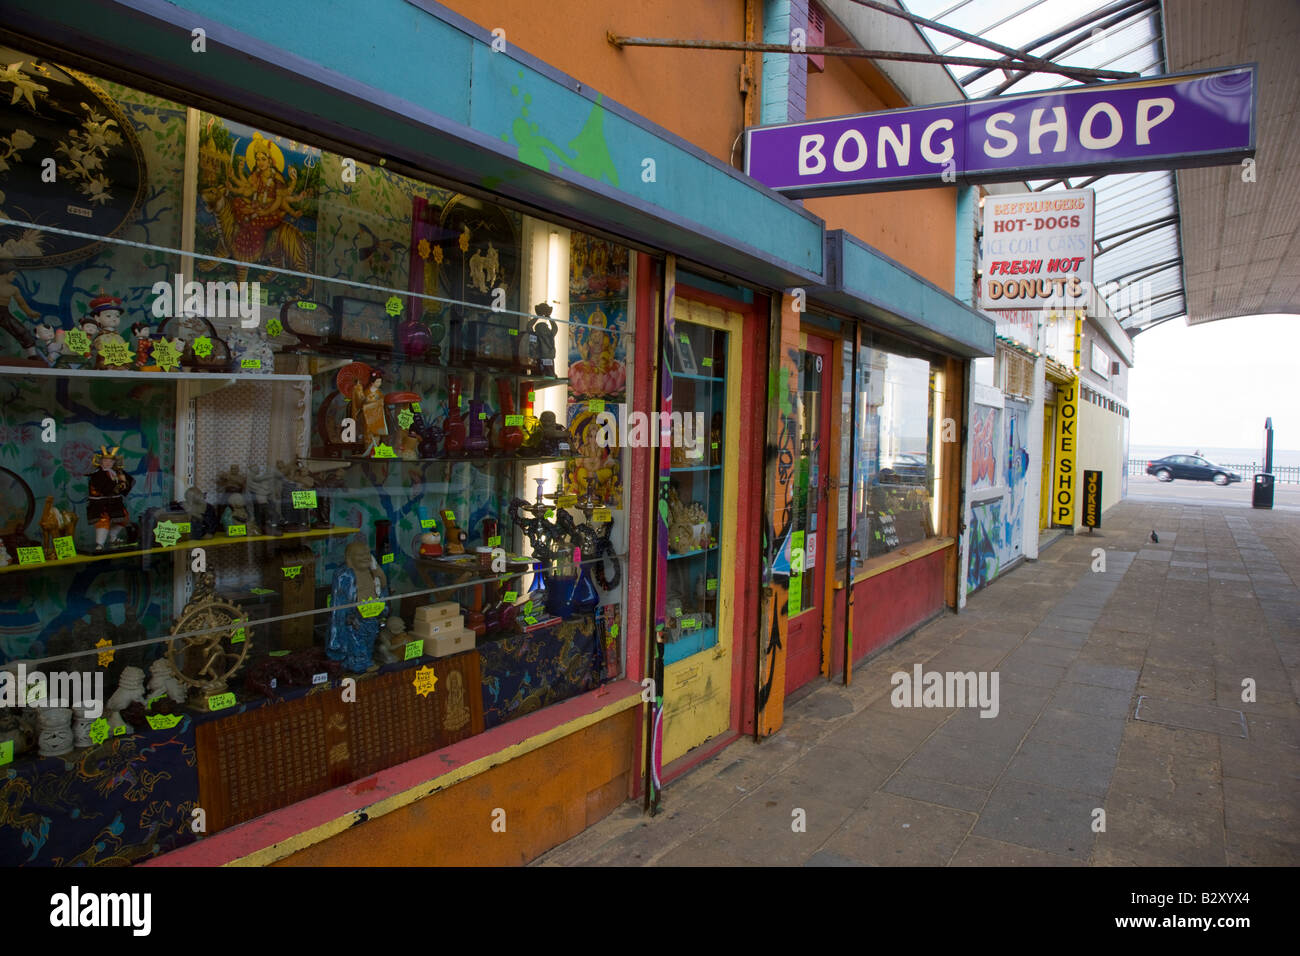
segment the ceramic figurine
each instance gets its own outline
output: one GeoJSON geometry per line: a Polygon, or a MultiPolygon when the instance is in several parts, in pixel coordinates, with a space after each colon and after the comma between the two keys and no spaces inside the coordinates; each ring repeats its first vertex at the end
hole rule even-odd
{"type": "Polygon", "coordinates": [[[335,573],[332,584],[332,605],[337,609],[332,612],[326,651],[330,659],[341,662],[350,672],[364,672],[372,667],[374,645],[379,633],[381,620],[380,616],[365,617],[359,607],[344,606],[387,597],[387,578],[363,540],[354,540],[346,548],[346,564],[335,573]]]}
{"type": "Polygon", "coordinates": [[[137,370],[144,371],[161,371],[160,367],[152,363],[152,352],[154,344],[151,334],[151,326],[146,322],[140,321],[132,324],[131,329],[131,334],[135,352],[134,364],[137,370]]]}
{"type": "Polygon", "coordinates": [[[110,730],[110,736],[115,736],[123,733],[128,734],[134,733],[134,729],[131,724],[126,721],[121,713],[117,711],[110,711],[105,714],[110,730]]]}
{"type": "Polygon", "coordinates": [[[74,512],[54,507],[53,496],[47,496],[39,523],[42,533],[44,551],[47,559],[54,559],[55,551],[53,542],[56,537],[74,536],[78,518],[74,512]]]}
{"type": "Polygon", "coordinates": [[[159,658],[150,665],[150,678],[147,690],[147,699],[151,699],[164,692],[174,703],[183,704],[186,698],[186,689],[176,677],[173,669],[165,658],[159,658]]]}
{"type": "Polygon", "coordinates": [[[249,476],[246,485],[247,496],[252,505],[253,521],[257,531],[250,528],[250,533],[259,533],[275,536],[283,535],[281,529],[282,518],[280,510],[280,475],[263,465],[256,465],[249,476]]]}
{"type": "Polygon", "coordinates": [[[100,451],[94,454],[92,463],[98,470],[88,476],[87,516],[95,529],[95,553],[103,553],[106,543],[111,547],[117,547],[124,529],[131,524],[125,505],[125,495],[130,492],[135,480],[123,470],[123,459],[118,453],[118,446],[110,451],[102,445],[100,451]]]}
{"type": "Polygon", "coordinates": [[[194,485],[186,490],[182,507],[190,518],[190,538],[198,540],[202,540],[219,531],[221,527],[215,507],[206,501],[202,491],[194,485]]]}
{"type": "Polygon", "coordinates": [[[542,411],[537,427],[522,446],[534,457],[555,457],[570,450],[570,436],[567,428],[557,422],[554,411],[542,411]]]}
{"type": "Polygon", "coordinates": [[[411,638],[403,619],[398,616],[394,615],[387,618],[376,645],[376,650],[382,664],[393,663],[403,660],[405,651],[405,645],[411,638]]]}
{"type": "Polygon", "coordinates": [[[361,437],[365,438],[367,444],[359,457],[369,457],[378,444],[386,442],[389,433],[385,410],[382,373],[376,369],[368,369],[369,379],[363,383],[361,374],[354,376],[348,396],[350,403],[349,413],[356,425],[361,437]]]}
{"type": "Polygon", "coordinates": [[[120,712],[125,710],[134,702],[139,702],[142,706],[146,703],[145,688],[145,672],[139,667],[129,666],[123,669],[117,689],[109,698],[105,705],[105,710],[109,712],[120,712]]]}
{"type": "Polygon", "coordinates": [[[537,338],[535,366],[542,375],[554,375],[554,362],[556,354],[555,340],[558,333],[558,326],[551,318],[553,307],[547,303],[540,303],[534,306],[537,317],[529,324],[529,334],[537,338]]]}
{"type": "Polygon", "coordinates": [[[468,537],[466,532],[457,526],[454,514],[448,510],[444,514],[444,546],[448,555],[457,555],[466,554],[464,545],[468,537]]]}
{"type": "Polygon", "coordinates": [[[39,753],[41,757],[61,756],[72,751],[74,744],[71,724],[73,713],[70,708],[49,707],[41,710],[38,717],[39,737],[39,753]]]}
{"type": "Polygon", "coordinates": [[[56,366],[64,351],[66,331],[61,328],[55,328],[46,323],[42,322],[34,326],[33,333],[39,344],[38,349],[40,354],[51,367],[56,366]]]}
{"type": "Polygon", "coordinates": [[[90,735],[90,729],[97,718],[90,716],[90,710],[74,708],[71,726],[73,737],[73,746],[77,749],[87,748],[93,745],[90,735]]]}
{"type": "Polygon", "coordinates": [[[431,530],[418,536],[418,553],[425,557],[435,557],[442,556],[444,552],[441,542],[441,535],[435,530],[431,530]]]}
{"type": "Polygon", "coordinates": [[[90,301],[89,314],[101,330],[92,343],[92,352],[95,362],[95,367],[99,369],[124,369],[130,367],[131,359],[127,358],[123,361],[116,361],[104,354],[117,345],[125,349],[129,347],[119,331],[124,310],[121,298],[109,295],[100,295],[90,301]]]}

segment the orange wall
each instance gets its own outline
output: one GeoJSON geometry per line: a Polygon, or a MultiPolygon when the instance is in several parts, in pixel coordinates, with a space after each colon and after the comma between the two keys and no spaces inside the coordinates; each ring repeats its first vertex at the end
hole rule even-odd
{"type": "MultiPolygon", "coordinates": [[[[616,49],[606,41],[606,33],[646,37],[737,40],[744,39],[744,0],[694,0],[690,2],[612,3],[604,0],[440,0],[446,6],[487,29],[504,28],[507,41],[630,108],[730,164],[732,147],[743,126],[743,98],[740,92],[740,70],[744,54],[739,52],[640,48],[616,49]]],[[[743,147],[736,145],[737,163],[743,147]]]]}
{"type": "MultiPolygon", "coordinates": [[[[806,200],[806,208],[826,221],[828,229],[843,228],[951,294],[955,275],[954,247],[957,192],[953,187],[806,200]]],[[[820,118],[889,108],[880,96],[868,88],[846,60],[827,57],[825,73],[810,73],[808,88],[808,116],[820,118]]]]}
{"type": "Polygon", "coordinates": [[[633,707],[456,785],[346,831],[273,864],[277,866],[500,866],[524,864],[572,837],[613,811],[631,793],[634,748],[642,711],[633,707]],[[491,825],[495,808],[505,809],[505,832],[493,832],[491,825]]]}

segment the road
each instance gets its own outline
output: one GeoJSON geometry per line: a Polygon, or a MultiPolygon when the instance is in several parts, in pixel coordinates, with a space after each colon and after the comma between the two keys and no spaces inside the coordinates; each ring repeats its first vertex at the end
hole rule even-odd
{"type": "MultiPolygon", "coordinates": [[[[1129,477],[1127,499],[1143,502],[1154,502],[1202,506],[1251,508],[1253,486],[1248,480],[1221,488],[1210,482],[1176,480],[1164,484],[1151,475],[1129,477]]],[[[1300,484],[1286,484],[1276,483],[1275,488],[1274,509],[1295,511],[1300,510],[1300,484]]]]}

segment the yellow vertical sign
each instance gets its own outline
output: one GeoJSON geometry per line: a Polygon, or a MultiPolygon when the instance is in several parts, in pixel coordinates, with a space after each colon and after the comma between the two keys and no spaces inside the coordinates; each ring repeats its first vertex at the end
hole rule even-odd
{"type": "Polygon", "coordinates": [[[1073,527],[1075,521],[1077,432],[1078,414],[1077,402],[1078,394],[1078,378],[1058,388],[1056,435],[1056,468],[1053,482],[1052,507],[1052,524],[1073,527]]]}
{"type": "Polygon", "coordinates": [[[1081,360],[1082,354],[1084,312],[1080,310],[1076,310],[1074,314],[1075,321],[1074,332],[1073,367],[1078,371],[1081,367],[1081,360]]]}

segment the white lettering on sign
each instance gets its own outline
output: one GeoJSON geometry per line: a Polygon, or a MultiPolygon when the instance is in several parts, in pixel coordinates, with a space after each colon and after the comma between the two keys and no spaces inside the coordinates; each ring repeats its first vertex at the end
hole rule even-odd
{"type": "Polygon", "coordinates": [[[799,155],[798,159],[800,175],[811,175],[823,172],[826,167],[826,160],[821,150],[825,143],[825,137],[819,134],[812,134],[801,137],[799,145],[799,155]],[[811,158],[814,162],[810,163],[811,158]]]}

